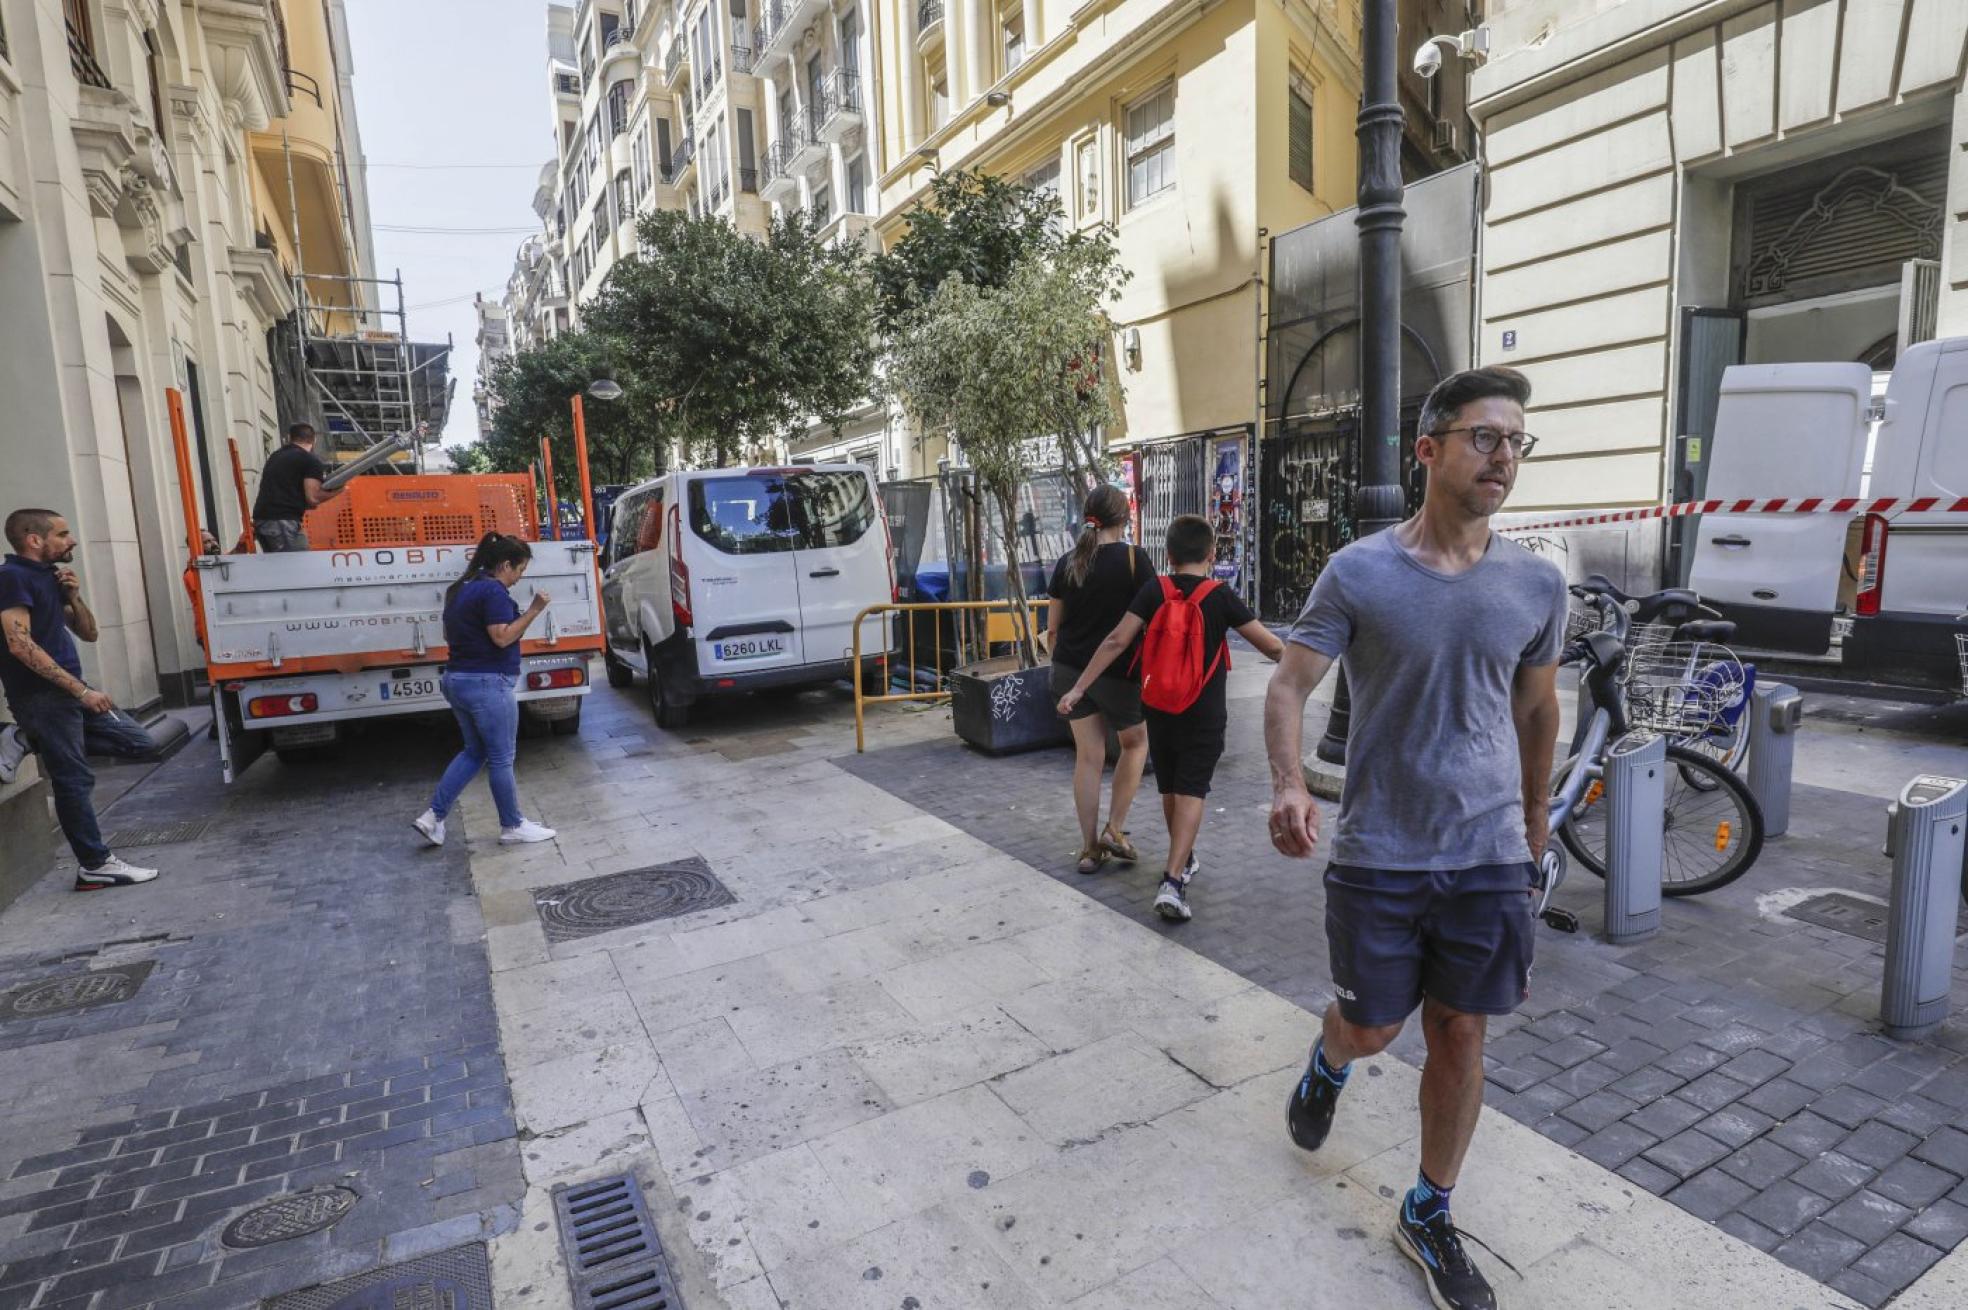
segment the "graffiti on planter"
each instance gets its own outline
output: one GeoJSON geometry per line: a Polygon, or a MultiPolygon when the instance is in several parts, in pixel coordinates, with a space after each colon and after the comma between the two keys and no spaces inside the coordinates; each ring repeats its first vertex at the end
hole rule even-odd
{"type": "Polygon", "coordinates": [[[1002,721],[1010,721],[1015,715],[1024,690],[1022,678],[1006,677],[998,680],[993,684],[990,697],[993,718],[1002,721]]]}

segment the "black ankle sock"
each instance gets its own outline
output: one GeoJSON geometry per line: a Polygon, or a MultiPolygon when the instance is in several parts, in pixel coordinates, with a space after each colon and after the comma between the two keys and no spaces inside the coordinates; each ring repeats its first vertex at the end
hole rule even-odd
{"type": "Polygon", "coordinates": [[[1416,1186],[1407,1194],[1406,1205],[1411,1220],[1421,1223],[1429,1223],[1439,1216],[1447,1216],[1453,1187],[1442,1187],[1432,1182],[1423,1171],[1418,1170],[1416,1186]]]}

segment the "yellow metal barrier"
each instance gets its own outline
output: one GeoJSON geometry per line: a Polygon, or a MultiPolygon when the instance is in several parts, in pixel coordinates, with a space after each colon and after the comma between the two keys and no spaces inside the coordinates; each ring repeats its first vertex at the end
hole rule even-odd
{"type": "MultiPolygon", "coordinates": [[[[855,617],[853,656],[855,699],[856,753],[865,750],[865,706],[873,703],[946,700],[950,697],[943,665],[943,617],[951,617],[955,669],[989,656],[993,647],[1010,645],[1016,642],[1016,621],[1013,604],[1003,600],[923,603],[888,603],[868,606],[855,617]],[[913,691],[920,666],[916,657],[916,622],[906,620],[906,668],[910,692],[892,692],[886,666],[880,694],[868,694],[863,677],[863,628],[866,621],[879,616],[886,630],[889,615],[900,614],[910,616],[923,613],[936,615],[930,642],[932,660],[927,669],[934,674],[935,691],[913,691]]],[[[1047,601],[1028,602],[1030,628],[1036,633],[1047,601]]]]}

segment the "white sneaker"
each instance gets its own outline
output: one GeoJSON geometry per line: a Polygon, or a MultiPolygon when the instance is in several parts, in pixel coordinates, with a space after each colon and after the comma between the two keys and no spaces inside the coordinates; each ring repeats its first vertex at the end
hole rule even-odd
{"type": "Polygon", "coordinates": [[[17,725],[9,724],[0,729],[0,786],[9,785],[14,782],[20,765],[28,752],[28,744],[25,735],[17,725]]]}
{"type": "Polygon", "coordinates": [[[503,829],[500,838],[501,844],[522,844],[544,842],[554,839],[557,835],[556,831],[528,820],[524,820],[515,827],[503,829]]]}
{"type": "Polygon", "coordinates": [[[436,816],[432,810],[428,809],[413,821],[413,825],[425,838],[431,846],[443,846],[446,836],[444,820],[436,816]]]}
{"type": "Polygon", "coordinates": [[[112,854],[104,864],[94,869],[78,869],[75,885],[75,890],[82,891],[144,883],[159,877],[158,870],[130,865],[112,854]]]}

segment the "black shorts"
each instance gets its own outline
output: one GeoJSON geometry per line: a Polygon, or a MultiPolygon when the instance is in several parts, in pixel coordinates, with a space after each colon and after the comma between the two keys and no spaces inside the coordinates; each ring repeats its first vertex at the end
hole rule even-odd
{"type": "Polygon", "coordinates": [[[1226,723],[1221,719],[1189,713],[1173,715],[1147,709],[1149,756],[1160,794],[1204,798],[1209,794],[1215,768],[1224,750],[1226,723]]]}
{"type": "Polygon", "coordinates": [[[1477,866],[1455,871],[1384,871],[1334,863],[1325,871],[1326,924],[1332,975],[1341,1015],[1356,1026],[1379,1027],[1402,1022],[1426,996],[1458,1012],[1481,1015],[1507,1015],[1527,996],[1534,941],[1529,890],[1534,869],[1527,863],[1477,866]]]}
{"type": "MultiPolygon", "coordinates": [[[[1116,730],[1131,728],[1143,721],[1140,683],[1125,678],[1105,675],[1095,680],[1068,716],[1069,720],[1080,720],[1099,714],[1116,730]]],[[[1051,665],[1050,686],[1055,700],[1069,692],[1084,671],[1081,667],[1055,662],[1051,665]]]]}

